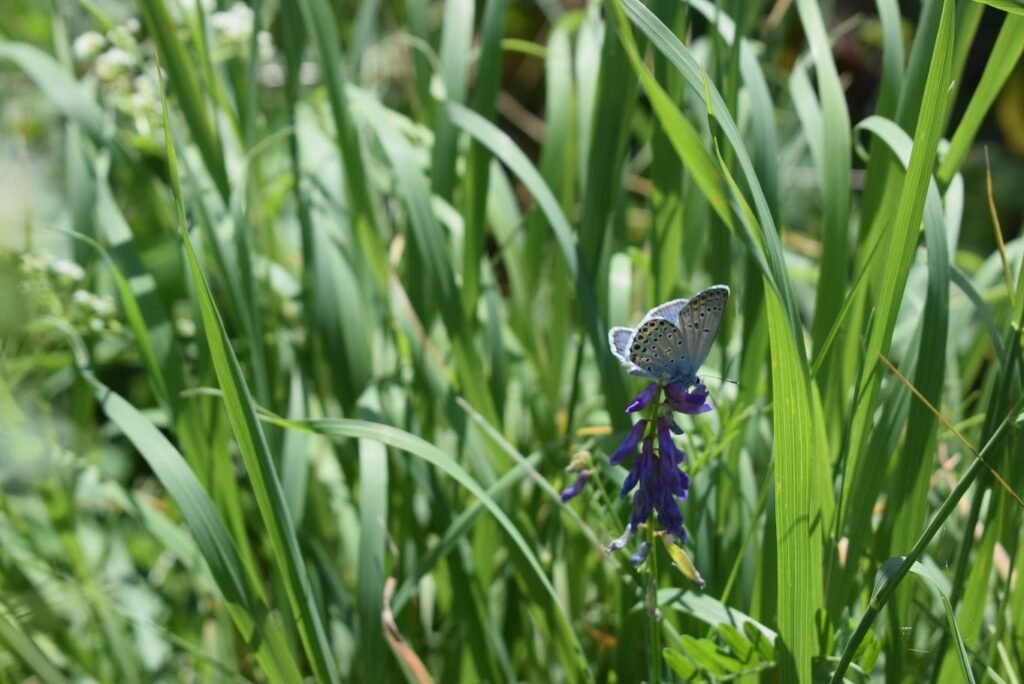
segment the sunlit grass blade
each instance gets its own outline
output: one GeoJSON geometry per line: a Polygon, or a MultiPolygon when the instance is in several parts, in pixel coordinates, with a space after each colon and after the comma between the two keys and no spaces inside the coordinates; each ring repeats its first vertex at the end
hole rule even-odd
{"type": "Polygon", "coordinates": [[[386,449],[382,443],[370,440],[359,440],[359,450],[360,521],[359,560],[357,587],[360,622],[360,657],[363,662],[363,675],[369,681],[382,681],[386,678],[385,645],[382,623],[387,537],[388,462],[386,449]]]}
{"type": "MultiPolygon", "coordinates": [[[[444,5],[444,18],[442,23],[439,53],[438,78],[444,89],[443,97],[437,105],[439,112],[449,103],[464,104],[468,87],[467,81],[470,68],[470,50],[473,40],[473,27],[477,3],[470,0],[448,0],[444,5]]],[[[446,116],[437,116],[432,168],[432,191],[446,200],[451,200],[456,178],[456,165],[457,129],[446,116]]]]}
{"type": "Polygon", "coordinates": [[[1024,52],[1024,15],[1011,14],[1006,17],[990,54],[978,86],[973,92],[969,103],[950,141],[950,147],[940,164],[937,174],[940,183],[945,185],[962,165],[980,127],[995,100],[1024,52]]]}
{"type": "Polygon", "coordinates": [[[916,129],[907,173],[890,231],[891,236],[887,262],[879,274],[881,280],[878,285],[880,292],[873,326],[865,352],[865,365],[858,382],[868,396],[857,410],[851,432],[851,450],[848,465],[855,470],[860,467],[861,450],[875,406],[878,379],[875,373],[878,366],[878,355],[888,350],[917,242],[933,165],[939,140],[950,103],[948,98],[952,55],[953,17],[953,3],[943,0],[943,11],[924,93],[920,121],[916,129]]]}

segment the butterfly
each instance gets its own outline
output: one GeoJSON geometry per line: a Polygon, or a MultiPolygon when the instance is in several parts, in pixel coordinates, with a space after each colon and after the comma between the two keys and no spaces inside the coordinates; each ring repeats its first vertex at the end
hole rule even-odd
{"type": "Polygon", "coordinates": [[[678,383],[687,387],[700,383],[696,373],[706,358],[720,326],[730,291],[726,285],[714,285],[698,293],[692,299],[676,299],[653,308],[644,317],[636,328],[613,327],[608,336],[611,351],[628,369],[630,374],[669,383],[678,383]]]}

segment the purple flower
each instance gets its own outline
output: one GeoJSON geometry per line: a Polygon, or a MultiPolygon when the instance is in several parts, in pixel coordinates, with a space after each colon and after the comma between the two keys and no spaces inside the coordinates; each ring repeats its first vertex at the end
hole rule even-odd
{"type": "Polygon", "coordinates": [[[698,384],[691,393],[687,388],[677,384],[669,384],[664,387],[666,404],[675,411],[691,415],[698,415],[712,410],[711,405],[706,402],[708,394],[707,389],[703,384],[698,384]]]}
{"type": "Polygon", "coordinates": [[[587,470],[583,470],[578,476],[574,483],[564,490],[562,491],[560,496],[562,503],[566,503],[580,493],[591,475],[591,471],[587,470]]]}
{"type": "Polygon", "coordinates": [[[648,424],[648,420],[642,419],[635,424],[625,439],[616,449],[609,458],[609,462],[613,465],[618,465],[635,450],[648,424]]]}
{"type": "MultiPolygon", "coordinates": [[[[638,421],[622,443],[612,454],[609,460],[612,465],[622,464],[630,455],[635,454],[621,489],[620,499],[633,492],[632,511],[624,534],[609,545],[606,553],[624,548],[642,524],[649,523],[652,514],[656,513],[660,526],[680,545],[688,539],[678,502],[687,499],[691,478],[680,469],[685,460],[685,453],[678,448],[673,440],[673,434],[678,435],[683,432],[673,419],[672,411],[695,416],[713,409],[707,401],[708,391],[702,383],[690,388],[681,384],[650,384],[629,405],[627,412],[640,411],[656,400],[662,390],[664,409],[654,411],[651,418],[638,421]]],[[[630,559],[635,564],[643,563],[650,551],[645,542],[630,559]]]]}
{"type": "Polygon", "coordinates": [[[649,554],[650,547],[647,541],[643,541],[636,553],[631,556],[630,561],[634,566],[639,565],[644,562],[649,554]]]}
{"type": "Polygon", "coordinates": [[[626,410],[626,414],[641,410],[647,406],[657,393],[659,387],[658,383],[650,383],[629,405],[626,410]]]}

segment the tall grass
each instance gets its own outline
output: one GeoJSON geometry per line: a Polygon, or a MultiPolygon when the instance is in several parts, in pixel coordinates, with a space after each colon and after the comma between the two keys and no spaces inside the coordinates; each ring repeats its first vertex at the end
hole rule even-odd
{"type": "MultiPolygon", "coordinates": [[[[983,123],[1020,115],[1024,15],[1017,3],[927,0],[912,21],[894,0],[878,0],[876,15],[832,16],[818,3],[609,0],[566,11],[559,3],[461,2],[139,2],[20,7],[0,39],[5,111],[26,107],[50,129],[29,143],[55,170],[52,206],[32,205],[6,239],[0,279],[10,300],[0,318],[0,680],[349,681],[1021,681],[1024,663],[1024,588],[1021,583],[1024,274],[1013,151],[976,145],[983,123]],[[684,422],[689,489],[686,555],[658,545],[642,566],[603,550],[624,528],[629,506],[615,497],[625,475],[606,461],[630,425],[623,410],[637,388],[606,348],[608,327],[635,324],[650,306],[723,282],[733,291],[718,342],[702,371],[716,410],[684,422]],[[854,98],[838,45],[869,51],[880,65],[868,107],[854,98]],[[566,505],[558,496],[582,468],[594,473],[582,494],[566,505]],[[978,36],[999,25],[991,47],[978,36]]],[[[34,129],[3,130],[5,144],[34,129]]]]}

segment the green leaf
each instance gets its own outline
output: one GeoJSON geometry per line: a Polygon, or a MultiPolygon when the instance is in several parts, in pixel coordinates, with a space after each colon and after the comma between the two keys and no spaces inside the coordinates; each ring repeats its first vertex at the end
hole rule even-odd
{"type": "MultiPolygon", "coordinates": [[[[1019,61],[1024,49],[1024,6],[1018,4],[1016,12],[1006,17],[990,54],[981,78],[973,92],[958,126],[951,139],[949,148],[939,166],[937,176],[941,185],[947,185],[956,171],[961,167],[980,127],[997,97],[1019,61]]],[[[1011,2],[987,2],[992,6],[1016,4],[1011,2]]]]}
{"type": "Polygon", "coordinates": [[[975,1],[995,8],[1017,16],[1024,16],[1024,1],[1020,0],[975,0],[975,1]]]}
{"type": "Polygon", "coordinates": [[[197,70],[173,21],[164,0],[140,0],[140,9],[148,31],[156,43],[163,67],[167,69],[169,86],[178,97],[182,112],[208,171],[222,198],[226,201],[231,193],[221,143],[207,107],[207,103],[196,76],[197,70]]]}
{"type": "Polygon", "coordinates": [[[82,84],[73,79],[65,68],[49,54],[31,45],[3,40],[0,40],[0,60],[12,61],[35,83],[56,108],[78,124],[93,137],[97,139],[103,138],[104,120],[104,111],[82,84]]]}

